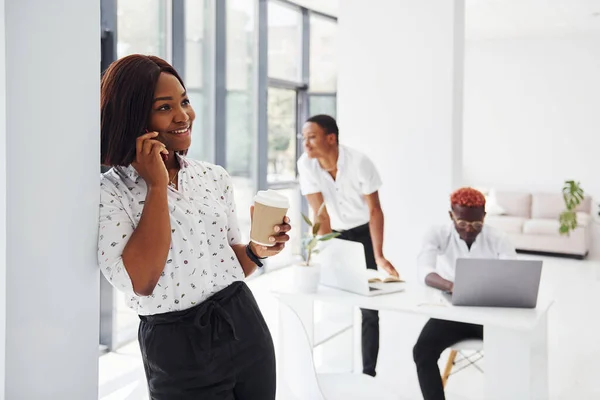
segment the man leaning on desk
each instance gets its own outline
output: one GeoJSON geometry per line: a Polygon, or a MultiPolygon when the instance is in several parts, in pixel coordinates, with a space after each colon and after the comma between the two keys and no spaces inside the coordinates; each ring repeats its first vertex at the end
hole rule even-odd
{"type": "MultiPolygon", "coordinates": [[[[462,188],[451,194],[450,223],[431,229],[426,236],[417,262],[419,277],[429,286],[452,293],[456,260],[460,258],[485,258],[489,259],[516,258],[516,251],[505,234],[491,227],[484,225],[485,211],[485,196],[480,192],[471,188],[462,188]]],[[[445,398],[438,362],[441,353],[447,348],[463,340],[470,339],[483,339],[483,327],[479,325],[436,319],[430,319],[424,327],[414,347],[413,354],[422,393],[425,400],[441,400],[445,398]]]]}
{"type": "MultiPolygon", "coordinates": [[[[334,118],[327,115],[317,115],[308,119],[302,129],[305,152],[297,162],[301,191],[316,214],[324,202],[326,206],[320,216],[320,235],[330,233],[332,229],[342,233],[338,238],[363,244],[367,268],[375,270],[379,266],[392,276],[399,276],[393,265],[384,257],[382,249],[383,245],[384,218],[379,199],[378,192],[382,182],[372,161],[365,155],[353,149],[339,144],[339,130],[334,118]]],[[[378,311],[362,309],[362,345],[363,373],[375,376],[379,347],[379,322],[378,311]]]]}

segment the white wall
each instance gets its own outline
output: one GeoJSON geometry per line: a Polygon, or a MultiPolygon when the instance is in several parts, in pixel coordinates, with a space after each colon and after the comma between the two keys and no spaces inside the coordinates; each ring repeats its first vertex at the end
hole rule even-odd
{"type": "Polygon", "coordinates": [[[600,36],[578,37],[545,37],[467,42],[465,50],[464,133],[464,180],[469,184],[490,187],[559,191],[565,179],[580,180],[584,189],[596,197],[600,196],[600,36]]]}
{"type": "Polygon", "coordinates": [[[100,28],[100,2],[75,0],[4,0],[6,57],[0,56],[0,76],[5,65],[6,81],[6,120],[6,138],[0,144],[6,165],[1,172],[6,181],[0,181],[0,196],[6,188],[7,217],[6,222],[6,316],[5,399],[97,399],[98,369],[99,274],[96,258],[98,224],[100,28]]]}
{"type": "Polygon", "coordinates": [[[340,69],[338,83],[338,116],[341,142],[364,152],[374,161],[380,172],[384,183],[380,195],[386,219],[385,254],[409,278],[415,275],[414,263],[424,232],[431,224],[448,221],[449,193],[461,182],[462,55],[464,26],[463,15],[464,5],[463,1],[365,0],[343,0],[340,7],[339,30],[340,69]]]}
{"type": "MultiPolygon", "coordinates": [[[[5,333],[6,311],[6,174],[0,172],[0,400],[5,400],[5,349],[6,337],[5,333]]],[[[5,4],[5,0],[0,0],[0,171],[7,171],[6,170],[6,106],[5,47],[5,18],[4,14],[5,4]]]]}

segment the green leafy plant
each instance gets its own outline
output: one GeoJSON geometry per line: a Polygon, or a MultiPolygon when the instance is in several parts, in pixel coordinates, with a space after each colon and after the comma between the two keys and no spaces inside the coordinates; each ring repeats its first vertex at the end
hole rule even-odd
{"type": "Polygon", "coordinates": [[[336,237],[341,234],[338,232],[334,232],[321,236],[317,236],[321,225],[320,222],[320,216],[324,208],[325,204],[323,203],[316,215],[314,225],[311,221],[307,216],[302,213],[302,216],[305,222],[309,225],[310,229],[310,233],[305,239],[303,243],[305,256],[303,265],[310,266],[311,256],[318,253],[318,249],[315,248],[319,242],[327,241],[336,237]]]}
{"type": "Polygon", "coordinates": [[[571,231],[576,229],[578,224],[577,219],[577,215],[575,210],[580,203],[584,200],[584,190],[580,187],[580,182],[576,182],[572,180],[565,181],[562,191],[566,209],[566,210],[561,213],[559,217],[560,226],[559,231],[562,235],[568,235],[571,231]]]}

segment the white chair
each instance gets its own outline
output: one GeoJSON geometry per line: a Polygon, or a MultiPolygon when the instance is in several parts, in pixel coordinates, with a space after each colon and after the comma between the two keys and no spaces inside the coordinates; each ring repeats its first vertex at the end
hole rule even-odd
{"type": "Polygon", "coordinates": [[[452,372],[458,353],[462,353],[464,351],[474,352],[475,358],[465,355],[464,360],[467,364],[467,365],[454,372],[457,372],[469,366],[474,366],[481,371],[481,369],[475,363],[483,357],[481,353],[483,349],[483,341],[479,339],[467,339],[469,340],[464,340],[453,345],[444,370],[442,377],[443,386],[445,387],[448,379],[452,372]]]}
{"type": "Polygon", "coordinates": [[[388,391],[372,377],[367,375],[347,373],[323,374],[317,374],[315,369],[312,350],[306,330],[296,312],[287,304],[280,302],[280,326],[284,327],[284,332],[279,332],[280,344],[285,351],[281,352],[281,357],[279,361],[282,373],[282,384],[287,391],[286,395],[290,395],[297,399],[306,400],[399,400],[399,397],[388,391]]]}

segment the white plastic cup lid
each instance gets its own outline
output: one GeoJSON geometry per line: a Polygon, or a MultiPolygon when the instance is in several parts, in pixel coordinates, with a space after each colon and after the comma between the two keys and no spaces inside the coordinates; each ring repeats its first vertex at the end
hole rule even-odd
{"type": "Polygon", "coordinates": [[[270,189],[263,191],[259,191],[254,198],[254,201],[270,207],[282,208],[289,209],[290,205],[289,199],[275,190],[270,189]]]}

